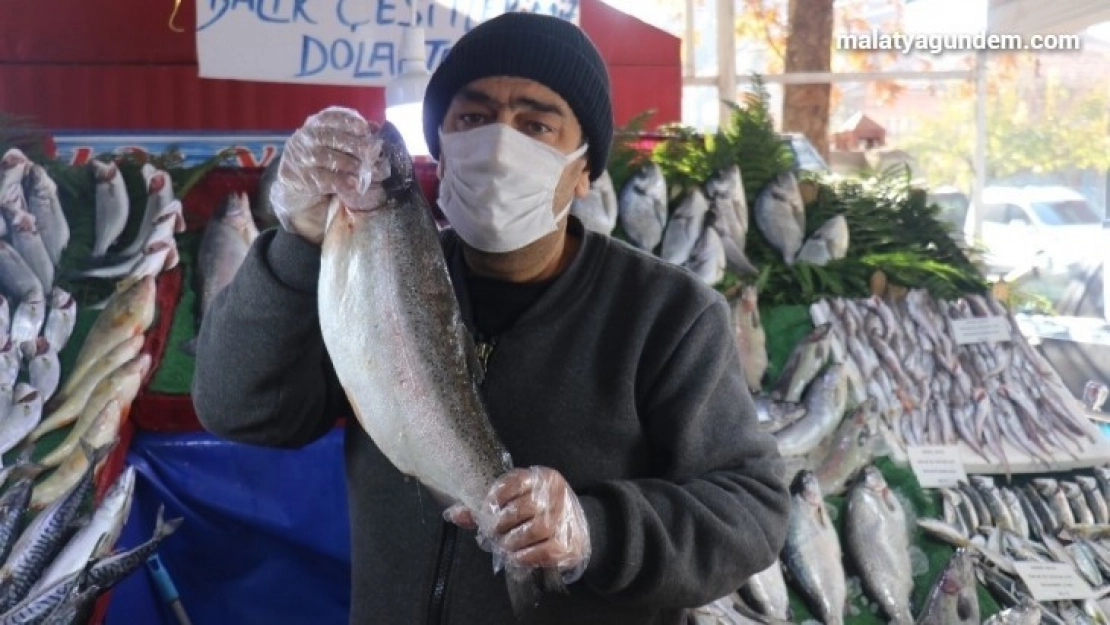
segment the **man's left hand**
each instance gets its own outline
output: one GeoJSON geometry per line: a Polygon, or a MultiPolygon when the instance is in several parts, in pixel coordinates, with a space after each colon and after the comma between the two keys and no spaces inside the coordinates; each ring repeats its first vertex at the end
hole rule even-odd
{"type": "MultiPolygon", "coordinates": [[[[515,469],[505,474],[494,483],[486,500],[487,510],[492,519],[494,547],[505,556],[508,565],[523,568],[554,568],[564,573],[564,582],[571,583],[582,576],[590,555],[590,538],[585,516],[577,497],[563,476],[556,470],[544,467],[531,467],[527,469],[515,469]]],[[[465,527],[473,525],[473,516],[465,509],[451,509],[445,516],[450,520],[465,527]]]]}

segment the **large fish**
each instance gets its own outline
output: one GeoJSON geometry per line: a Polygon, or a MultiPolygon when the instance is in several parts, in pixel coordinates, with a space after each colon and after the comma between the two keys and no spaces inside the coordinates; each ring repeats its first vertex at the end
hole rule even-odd
{"type": "Polygon", "coordinates": [[[706,214],[705,223],[700,235],[694,244],[689,257],[682,265],[696,275],[706,284],[713,286],[720,282],[725,276],[726,258],[719,233],[713,225],[714,219],[712,214],[706,214]]]}
{"type": "Polygon", "coordinates": [[[28,167],[23,180],[23,191],[30,213],[35,217],[35,225],[49,255],[51,261],[55,266],[59,263],[63,252],[69,243],[70,229],[59,198],[56,184],[41,165],[34,164],[28,167]]]}
{"type": "Polygon", "coordinates": [[[827,443],[823,445],[823,457],[814,470],[823,491],[826,495],[840,495],[856,473],[869,464],[876,451],[881,438],[879,414],[875,408],[874,400],[868,399],[839,424],[827,443]]]}
{"type": "Polygon", "coordinates": [[[114,163],[106,163],[93,159],[92,166],[96,183],[95,190],[95,237],[91,252],[92,257],[103,257],[109,248],[119,237],[125,228],[129,215],[130,201],[124,180],[118,166],[114,163]]]}
{"type": "Polygon", "coordinates": [[[700,190],[695,188],[688,193],[672,214],[665,228],[659,254],[662,259],[668,262],[681,265],[690,258],[696,242],[703,232],[708,203],[704,195],[700,190]]]}
{"type": "Polygon", "coordinates": [[[784,172],[772,179],[757,198],[754,209],[756,224],[768,242],[781,253],[786,266],[793,265],[796,256],[802,245],[805,229],[804,205],[796,179],[792,172],[784,172]]]}
{"type": "MultiPolygon", "coordinates": [[[[474,512],[481,535],[490,536],[492,528],[482,505],[494,481],[514,465],[491,424],[479,392],[481,363],[461,316],[447,270],[432,213],[414,177],[412,161],[396,128],[387,122],[373,139],[373,182],[367,193],[366,210],[352,209],[335,200],[329,208],[319,280],[319,319],[324,343],[359,423],[398,470],[419,480],[442,500],[461,503],[474,512]]],[[[532,587],[514,582],[532,572],[510,571],[510,596],[516,610],[532,587]]],[[[550,575],[547,583],[559,586],[550,575]]]]}
{"type": "Polygon", "coordinates": [[[815,476],[810,471],[802,470],[796,476],[791,488],[792,498],[787,537],[782,554],[783,562],[793,577],[804,598],[816,617],[826,625],[843,625],[847,604],[847,584],[842,561],[842,549],[834,522],[829,514],[815,476]]]}
{"type": "Polygon", "coordinates": [[[741,296],[734,305],[734,315],[735,333],[742,360],[745,379],[751,392],[756,392],[762,388],[762,381],[769,364],[769,359],[766,348],[766,335],[762,325],[758,303],[758,291],[755,285],[745,285],[741,291],[741,296]]]}
{"type": "Polygon", "coordinates": [[[148,163],[143,165],[141,172],[146,184],[147,196],[145,210],[140,222],[139,229],[131,243],[118,253],[124,256],[130,256],[139,252],[147,243],[156,219],[170,203],[175,201],[172,181],[168,173],[157,169],[152,165],[148,163]]]}
{"type": "Polygon", "coordinates": [[[709,211],[716,214],[718,218],[715,223],[721,235],[729,269],[739,274],[751,274],[759,272],[745,255],[746,239],[749,226],[749,212],[740,169],[736,164],[712,174],[705,184],[706,194],[709,200],[709,211]]]}
{"type": "Polygon", "coordinates": [[[104,448],[95,450],[87,446],[82,447],[90,460],[89,466],[78,482],[65,494],[39,513],[24,529],[0,571],[0,611],[6,611],[23,600],[54,557],[61,549],[86,499],[94,490],[93,468],[105,458],[110,449],[104,448]]]}
{"type": "Polygon", "coordinates": [[[844,526],[848,551],[860,571],[864,587],[869,596],[876,601],[894,625],[914,625],[911,610],[911,596],[913,588],[913,573],[909,550],[911,543],[906,513],[898,499],[890,489],[879,471],[873,466],[867,466],[848,494],[844,526]]]}
{"type": "Polygon", "coordinates": [[[54,400],[58,404],[64,401],[71,392],[81,384],[81,378],[105,356],[120,344],[134,336],[144,334],[152,325],[156,309],[156,285],[154,276],[145,276],[137,280],[121,282],[104,309],[97,316],[83,342],[73,365],[54,400]]]}
{"type": "Polygon", "coordinates": [[[658,246],[662,238],[667,216],[668,194],[667,183],[659,166],[650,161],[645,164],[624,184],[618,199],[619,223],[633,245],[643,250],[651,252],[658,246]]]}
{"type": "Polygon", "coordinates": [[[800,456],[808,453],[818,446],[836,427],[842,418],[847,400],[847,389],[846,378],[843,372],[843,365],[833,363],[810,386],[805,397],[806,416],[793,424],[774,434],[780,453],[786,456],[800,456]]]}
{"type": "Polygon", "coordinates": [[[182,524],[183,518],[164,521],[164,508],[160,506],[152,537],[142,544],[124,552],[111,555],[90,563],[84,570],[73,573],[33,594],[28,593],[25,599],[13,606],[0,616],[0,625],[23,625],[40,622],[65,602],[81,585],[82,577],[88,585],[106,589],[115,585],[143,565],[157,550],[160,544],[182,524]]]}
{"type": "Polygon", "coordinates": [[[980,625],[980,608],[977,593],[972,551],[960,547],[951,557],[927,597],[926,602],[916,621],[917,625],[980,625]]]}
{"type": "Polygon", "coordinates": [[[796,261],[822,266],[831,261],[844,258],[847,253],[849,242],[849,231],[847,223],[843,215],[837,215],[824,223],[807,239],[798,253],[796,261]]]}
{"type": "Polygon", "coordinates": [[[771,394],[774,398],[793,403],[798,402],[808,386],[827,361],[831,353],[831,323],[825,323],[818,326],[793,349],[777,380],[771,394]]]}
{"type": "MultiPolygon", "coordinates": [[[[199,313],[197,317],[197,327],[202,323],[204,316],[215,297],[231,282],[245,259],[253,239],[251,234],[256,232],[245,194],[232,193],[228,195],[207,224],[199,246],[196,273],[199,313]]],[[[182,346],[182,350],[190,354],[195,353],[195,337],[182,346]]]]}
{"type": "Polygon", "coordinates": [[[281,225],[274,213],[270,195],[273,185],[277,179],[282,153],[274,155],[263,171],[259,182],[258,197],[257,202],[252,204],[252,214],[258,228],[264,230],[281,225]]]}
{"type": "Polygon", "coordinates": [[[612,232],[616,225],[618,216],[616,193],[609,173],[605,170],[598,179],[592,182],[588,194],[581,199],[575,198],[570,212],[581,220],[586,229],[608,235],[612,232]]]}

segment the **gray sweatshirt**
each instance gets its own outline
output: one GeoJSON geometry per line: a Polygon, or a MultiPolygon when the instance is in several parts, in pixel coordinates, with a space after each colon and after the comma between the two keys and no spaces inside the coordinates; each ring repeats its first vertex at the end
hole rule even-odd
{"type": "MultiPolygon", "coordinates": [[[[532,624],[676,625],[685,622],[685,611],[730,593],[776,559],[785,540],[790,499],[773,437],[758,430],[753,401],[745,384],[726,300],[690,273],[614,239],[587,232],[572,218],[570,228],[584,240],[573,262],[507,332],[493,339],[482,389],[491,420],[517,466],[545,465],[561,472],[578,495],[588,522],[592,551],[585,575],[562,595],[546,595],[524,622],[532,624]]],[[[232,283],[215,299],[202,321],[192,396],[200,422],[215,435],[250,444],[296,449],[316,440],[351,412],[325,351],[318,323],[316,289],[320,263],[320,248],[277,229],[260,235],[232,283]]],[[[440,505],[417,481],[399,474],[352,417],[347,419],[345,451],[352,541],[352,624],[510,625],[514,623],[503,574],[493,575],[490,554],[479,549],[473,532],[442,522],[440,505]]],[[[446,230],[442,241],[464,319],[470,324],[470,305],[457,236],[446,230]]]]}

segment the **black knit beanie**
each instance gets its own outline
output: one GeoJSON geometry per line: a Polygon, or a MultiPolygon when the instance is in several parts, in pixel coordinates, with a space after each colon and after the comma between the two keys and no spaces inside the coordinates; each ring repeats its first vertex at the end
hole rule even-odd
{"type": "Polygon", "coordinates": [[[591,180],[596,180],[606,168],[613,135],[613,118],[609,76],[605,64],[593,42],[573,23],[551,16],[520,12],[508,12],[480,24],[459,39],[430,78],[424,100],[424,135],[431,154],[438,158],[440,151],[438,131],[453,98],[462,87],[478,79],[497,76],[509,76],[527,78],[545,85],[566,100],[579,121],[588,144],[588,160],[591,180]]]}

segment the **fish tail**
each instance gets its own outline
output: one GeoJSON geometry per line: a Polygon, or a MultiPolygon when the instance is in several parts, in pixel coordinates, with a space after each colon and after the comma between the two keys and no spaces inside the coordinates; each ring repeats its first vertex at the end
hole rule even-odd
{"type": "Polygon", "coordinates": [[[521,569],[513,567],[506,567],[506,581],[512,607],[514,614],[518,620],[523,620],[530,610],[538,606],[541,595],[551,592],[566,593],[567,589],[560,571],[554,567],[538,569],[521,569]]]}

